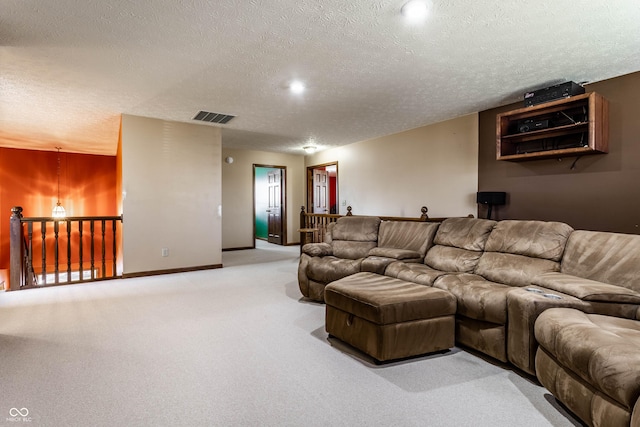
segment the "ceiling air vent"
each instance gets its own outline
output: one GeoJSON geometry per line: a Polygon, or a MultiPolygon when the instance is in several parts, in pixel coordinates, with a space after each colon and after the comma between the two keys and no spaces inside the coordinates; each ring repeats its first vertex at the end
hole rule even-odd
{"type": "Polygon", "coordinates": [[[214,123],[225,124],[236,116],[204,111],[201,111],[192,119],[195,120],[214,123]]]}

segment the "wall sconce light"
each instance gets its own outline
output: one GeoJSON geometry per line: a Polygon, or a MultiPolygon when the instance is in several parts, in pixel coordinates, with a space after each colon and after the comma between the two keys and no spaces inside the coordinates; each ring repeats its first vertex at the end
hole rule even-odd
{"type": "Polygon", "coordinates": [[[58,153],[57,156],[57,203],[54,207],[52,211],[52,217],[57,218],[63,218],[66,216],[66,212],[64,208],[60,202],[60,153],[61,147],[55,147],[58,153]]]}

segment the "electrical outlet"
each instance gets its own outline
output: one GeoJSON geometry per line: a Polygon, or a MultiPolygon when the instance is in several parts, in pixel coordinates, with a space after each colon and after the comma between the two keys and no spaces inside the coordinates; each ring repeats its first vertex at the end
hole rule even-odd
{"type": "Polygon", "coordinates": [[[169,255],[169,249],[167,248],[162,248],[162,252],[161,250],[162,257],[168,257],[169,255]]]}
{"type": "Polygon", "coordinates": [[[347,201],[346,200],[342,200],[342,206],[346,206],[347,205],[347,201]]]}

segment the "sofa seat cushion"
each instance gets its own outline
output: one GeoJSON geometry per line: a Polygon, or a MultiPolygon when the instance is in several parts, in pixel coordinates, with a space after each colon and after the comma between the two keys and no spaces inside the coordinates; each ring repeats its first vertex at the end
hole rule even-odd
{"type": "Polygon", "coordinates": [[[562,365],[594,388],[613,399],[627,409],[632,410],[640,395],[640,321],[593,314],[586,314],[578,310],[569,308],[553,308],[544,311],[535,322],[535,336],[541,347],[562,365]]]}
{"type": "Polygon", "coordinates": [[[456,300],[450,293],[429,287],[373,273],[363,272],[342,279],[325,286],[325,301],[327,305],[379,325],[384,325],[446,316],[454,314],[456,310],[456,300]]]}
{"type": "Polygon", "coordinates": [[[352,259],[343,259],[332,256],[327,256],[325,257],[312,257],[308,260],[307,273],[308,278],[321,283],[328,283],[356,273],[360,272],[360,267],[363,259],[350,260],[352,259]]]}
{"type": "Polygon", "coordinates": [[[505,325],[507,321],[507,294],[515,288],[506,285],[489,281],[478,275],[465,273],[461,274],[444,275],[438,278],[434,283],[434,287],[450,292],[457,298],[457,313],[461,315],[469,318],[502,325],[505,325]]]}
{"type": "Polygon", "coordinates": [[[562,273],[555,272],[550,272],[541,275],[534,278],[532,284],[570,295],[585,301],[623,303],[640,304],[640,293],[624,287],[600,282],[562,273]]]}
{"type": "Polygon", "coordinates": [[[370,256],[374,256],[388,258],[392,258],[398,260],[422,260],[422,255],[418,252],[414,250],[383,247],[377,247],[370,250],[368,254],[370,256]]]}
{"type": "Polygon", "coordinates": [[[416,263],[394,262],[389,265],[385,271],[386,276],[392,277],[426,286],[432,286],[435,280],[446,273],[446,272],[434,269],[424,264],[416,263]]]}
{"type": "Polygon", "coordinates": [[[493,252],[486,252],[481,256],[476,268],[475,273],[480,275],[491,281],[510,285],[523,287],[531,285],[533,279],[541,274],[548,272],[557,272],[561,268],[558,262],[545,259],[535,258],[517,254],[493,252]]]}

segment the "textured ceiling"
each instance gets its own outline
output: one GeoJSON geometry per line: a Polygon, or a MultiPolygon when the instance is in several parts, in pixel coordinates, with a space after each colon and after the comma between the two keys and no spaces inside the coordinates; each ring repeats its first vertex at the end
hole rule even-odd
{"type": "Polygon", "coordinates": [[[58,145],[65,151],[115,155],[121,113],[188,122],[200,109],[238,116],[223,127],[223,146],[303,154],[302,147],[310,137],[322,149],[382,136],[516,101],[525,91],[566,81],[593,82],[640,70],[640,3],[636,0],[541,0],[528,2],[520,0],[484,1],[433,0],[429,17],[422,25],[408,25],[398,13],[404,1],[356,0],[179,0],[132,1],[128,0],[3,0],[0,4],[0,142],[1,146],[51,150],[58,145]],[[307,90],[301,95],[292,95],[286,87],[294,78],[306,82],[307,90]]]}

